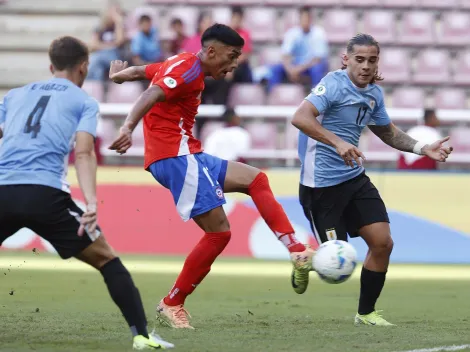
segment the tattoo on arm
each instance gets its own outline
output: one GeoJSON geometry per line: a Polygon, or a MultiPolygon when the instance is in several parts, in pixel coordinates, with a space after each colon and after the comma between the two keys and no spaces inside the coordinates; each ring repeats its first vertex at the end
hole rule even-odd
{"type": "Polygon", "coordinates": [[[413,149],[417,141],[391,123],[383,126],[370,125],[369,129],[376,135],[385,143],[390,146],[401,151],[408,152],[413,152],[413,149]]]}

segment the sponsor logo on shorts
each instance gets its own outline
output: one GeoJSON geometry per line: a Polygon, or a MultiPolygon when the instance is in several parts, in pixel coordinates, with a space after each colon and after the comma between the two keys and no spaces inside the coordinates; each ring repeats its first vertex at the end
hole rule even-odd
{"type": "Polygon", "coordinates": [[[330,241],[333,240],[337,240],[337,235],[335,229],[336,228],[331,228],[333,229],[327,229],[326,232],[327,239],[330,241]]]}
{"type": "Polygon", "coordinates": [[[223,191],[220,186],[218,186],[215,191],[217,196],[218,196],[219,199],[224,199],[224,195],[223,191]]]}

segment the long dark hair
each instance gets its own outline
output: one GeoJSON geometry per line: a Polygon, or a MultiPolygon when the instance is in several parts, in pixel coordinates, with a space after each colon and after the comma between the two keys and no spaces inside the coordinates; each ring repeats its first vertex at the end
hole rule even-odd
{"type": "MultiPolygon", "coordinates": [[[[379,55],[380,53],[380,47],[378,42],[374,38],[374,37],[368,34],[359,33],[348,41],[347,46],[347,54],[352,54],[354,51],[354,45],[365,46],[375,46],[377,49],[379,55]]],[[[384,81],[383,77],[379,74],[377,69],[370,83],[373,84],[379,81],[384,81]]],[[[343,61],[342,70],[347,68],[343,61]]]]}

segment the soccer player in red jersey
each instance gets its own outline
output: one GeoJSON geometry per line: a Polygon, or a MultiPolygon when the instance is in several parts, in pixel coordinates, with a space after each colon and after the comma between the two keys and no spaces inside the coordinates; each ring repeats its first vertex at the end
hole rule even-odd
{"type": "Polygon", "coordinates": [[[212,264],[229,242],[231,235],[229,222],[222,206],[225,202],[224,192],[240,192],[251,196],[260,214],[277,237],[289,250],[293,264],[292,285],[296,293],[303,293],[307,288],[313,250],[297,241],[294,230],[281,206],[274,197],[266,175],[260,170],[244,164],[220,159],[204,153],[200,141],[193,136],[192,131],[204,86],[204,77],[209,76],[219,80],[237,67],[237,61],[245,41],[230,27],[217,23],[202,33],[202,50],[196,54],[184,53],[174,56],[161,63],[127,68],[127,62],[114,61],[111,65],[110,78],[117,83],[147,79],[151,80],[150,87],[137,99],[120,131],[120,135],[109,148],[123,154],[132,144],[132,132],[144,115],[145,159],[145,169],[150,172],[158,182],[171,191],[179,214],[184,221],[193,219],[205,234],[186,259],[182,270],[169,294],[157,306],[157,319],[175,328],[190,328],[187,311],[183,307],[186,297],[191,294],[209,272],[212,264]]]}

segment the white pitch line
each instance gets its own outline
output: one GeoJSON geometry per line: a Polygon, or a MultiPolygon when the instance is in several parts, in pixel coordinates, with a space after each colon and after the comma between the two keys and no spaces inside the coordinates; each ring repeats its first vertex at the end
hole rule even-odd
{"type": "MultiPolygon", "coordinates": [[[[399,265],[395,266],[391,265],[387,274],[387,279],[410,280],[470,280],[470,266],[451,266],[399,265]]],[[[257,277],[289,277],[291,273],[291,266],[289,262],[230,262],[222,261],[215,263],[211,271],[211,275],[257,277]]],[[[79,272],[94,271],[91,267],[74,259],[65,261],[52,257],[16,257],[0,256],[0,271],[15,270],[33,270],[79,272]]],[[[123,256],[122,261],[131,272],[140,273],[178,274],[182,267],[184,261],[167,261],[156,259],[143,260],[141,259],[127,259],[123,256]]],[[[351,279],[359,279],[361,270],[356,269],[351,279]]],[[[317,275],[312,274],[312,278],[317,275]]]]}
{"type": "Polygon", "coordinates": [[[426,349],[419,349],[404,351],[399,351],[402,352],[432,352],[451,351],[458,351],[470,348],[470,344],[465,344],[467,345],[461,345],[443,346],[426,349]]]}

